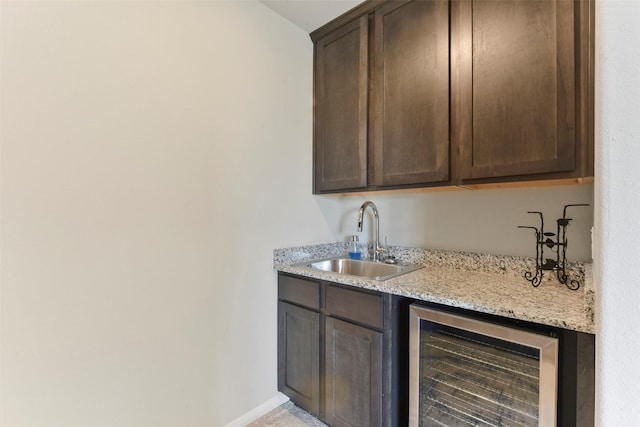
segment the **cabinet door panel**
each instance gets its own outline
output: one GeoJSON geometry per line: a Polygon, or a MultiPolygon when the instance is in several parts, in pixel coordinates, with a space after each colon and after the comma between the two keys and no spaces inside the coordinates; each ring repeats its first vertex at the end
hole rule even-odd
{"type": "Polygon", "coordinates": [[[326,322],[326,334],[325,363],[326,367],[325,394],[326,421],[331,425],[336,427],[371,426],[379,426],[382,422],[382,334],[350,323],[327,317],[326,322]]]}
{"type": "Polygon", "coordinates": [[[549,1],[475,0],[460,3],[461,16],[460,25],[469,35],[462,43],[461,53],[467,52],[461,63],[462,90],[466,90],[460,105],[465,112],[468,125],[462,133],[461,150],[461,177],[465,179],[486,178],[571,171],[576,168],[576,108],[575,35],[575,3],[571,1],[549,1]]]}
{"type": "Polygon", "coordinates": [[[368,30],[367,17],[364,16],[317,42],[315,50],[314,123],[314,186],[315,192],[367,187],[366,177],[368,89],[368,30]]]}
{"type": "Polygon", "coordinates": [[[375,58],[373,90],[374,98],[373,132],[375,179],[376,186],[406,185],[446,181],[449,176],[449,2],[445,0],[393,2],[375,12],[375,58]]]}
{"type": "Polygon", "coordinates": [[[298,405],[312,413],[318,415],[320,406],[319,369],[319,313],[279,301],[278,356],[278,388],[298,405]]]}

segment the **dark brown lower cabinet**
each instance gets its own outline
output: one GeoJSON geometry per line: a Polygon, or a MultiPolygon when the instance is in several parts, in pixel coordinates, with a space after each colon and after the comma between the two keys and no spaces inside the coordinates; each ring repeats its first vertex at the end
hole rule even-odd
{"type": "Polygon", "coordinates": [[[321,369],[321,349],[320,345],[321,329],[320,294],[320,282],[287,275],[279,275],[278,286],[278,388],[299,406],[312,413],[319,416],[321,409],[320,377],[321,369]]]}
{"type": "Polygon", "coordinates": [[[330,425],[342,427],[361,426],[377,426],[382,424],[382,333],[360,326],[333,318],[327,316],[325,324],[325,419],[330,425]]]}
{"type": "MultiPolygon", "coordinates": [[[[278,389],[300,407],[315,415],[332,427],[396,427],[409,425],[409,307],[417,300],[405,297],[283,273],[278,275],[278,389]]],[[[595,336],[589,334],[525,322],[427,302],[419,301],[425,307],[514,328],[552,334],[559,338],[558,407],[558,425],[565,427],[588,427],[594,425],[595,336]]]]}
{"type": "Polygon", "coordinates": [[[278,381],[280,390],[301,407],[314,414],[319,415],[320,407],[320,351],[319,347],[320,339],[320,313],[280,301],[279,306],[279,337],[278,341],[279,357],[278,381]]]}
{"type": "Polygon", "coordinates": [[[334,427],[378,427],[397,426],[397,401],[388,398],[392,395],[393,382],[398,378],[391,374],[392,359],[391,324],[391,295],[280,273],[278,283],[279,294],[278,365],[279,389],[300,407],[316,415],[327,424],[334,427]]]}

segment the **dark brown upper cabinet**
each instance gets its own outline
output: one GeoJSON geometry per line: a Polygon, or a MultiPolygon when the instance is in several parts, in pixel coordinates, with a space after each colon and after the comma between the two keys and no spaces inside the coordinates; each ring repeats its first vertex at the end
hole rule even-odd
{"type": "Polygon", "coordinates": [[[380,8],[364,14],[330,32],[315,35],[314,102],[314,189],[315,193],[426,185],[449,181],[449,5],[447,0],[388,2],[380,8]]]}
{"type": "Polygon", "coordinates": [[[332,191],[346,189],[361,189],[367,187],[367,126],[368,104],[368,18],[364,16],[349,23],[318,41],[315,46],[314,65],[314,185],[315,192],[332,191]]]}
{"type": "Polygon", "coordinates": [[[428,1],[392,2],[374,12],[374,47],[372,51],[373,67],[370,146],[373,150],[373,181],[376,187],[423,184],[447,181],[449,176],[449,2],[445,0],[428,1]]]}
{"type": "Polygon", "coordinates": [[[373,1],[365,2],[311,34],[315,47],[314,92],[314,193],[322,193],[403,188],[567,179],[574,182],[593,175],[593,0],[550,0],[530,1],[508,0],[455,0],[373,1]]]}
{"type": "Polygon", "coordinates": [[[452,67],[460,85],[453,88],[456,96],[452,109],[457,120],[452,126],[459,143],[459,170],[461,181],[482,179],[486,181],[542,179],[579,177],[593,175],[588,159],[589,144],[593,145],[589,129],[593,126],[589,111],[590,84],[589,1],[551,1],[475,0],[456,2],[452,28],[457,35],[451,48],[458,53],[452,67]]]}

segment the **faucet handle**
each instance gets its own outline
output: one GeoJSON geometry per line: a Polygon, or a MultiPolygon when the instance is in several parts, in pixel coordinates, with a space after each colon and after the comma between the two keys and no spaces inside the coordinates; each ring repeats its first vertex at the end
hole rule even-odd
{"type": "Polygon", "coordinates": [[[384,245],[379,244],[378,248],[378,252],[381,253],[385,253],[390,254],[390,252],[388,248],[387,236],[385,236],[384,241],[384,245]]]}
{"type": "Polygon", "coordinates": [[[380,245],[379,247],[375,249],[376,255],[377,255],[376,259],[379,261],[383,261],[389,256],[385,255],[388,254],[388,249],[385,247],[380,245]]]}
{"type": "Polygon", "coordinates": [[[398,262],[394,255],[387,255],[384,259],[384,263],[389,264],[398,264],[398,262]]]}
{"type": "Polygon", "coordinates": [[[398,262],[394,255],[391,255],[391,251],[389,250],[387,240],[387,236],[385,236],[385,241],[384,246],[380,246],[378,250],[379,254],[378,259],[385,263],[390,264],[397,264],[398,262]],[[386,254],[383,256],[379,256],[383,254],[386,254]]]}

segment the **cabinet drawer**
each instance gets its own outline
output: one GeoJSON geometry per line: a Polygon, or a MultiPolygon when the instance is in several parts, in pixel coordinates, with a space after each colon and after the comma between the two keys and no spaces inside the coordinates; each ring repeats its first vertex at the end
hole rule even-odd
{"type": "Polygon", "coordinates": [[[355,321],[379,329],[383,329],[383,305],[382,296],[330,285],[326,285],[325,300],[327,314],[337,316],[355,321]]]}
{"type": "Polygon", "coordinates": [[[320,286],[318,282],[306,280],[290,276],[280,275],[278,282],[278,297],[280,300],[287,301],[314,309],[319,310],[320,306],[320,293],[319,288],[320,286]]]}

